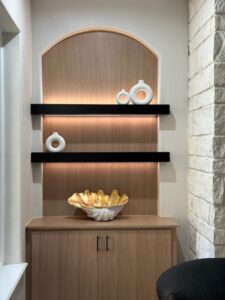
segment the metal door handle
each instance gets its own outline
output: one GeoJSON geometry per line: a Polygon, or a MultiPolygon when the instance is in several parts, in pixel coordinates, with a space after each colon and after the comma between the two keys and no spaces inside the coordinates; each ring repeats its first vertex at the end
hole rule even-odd
{"type": "Polygon", "coordinates": [[[109,236],[106,236],[106,251],[109,251],[109,236]]]}
{"type": "Polygon", "coordinates": [[[97,236],[97,253],[99,250],[99,244],[100,236],[97,236]]]}

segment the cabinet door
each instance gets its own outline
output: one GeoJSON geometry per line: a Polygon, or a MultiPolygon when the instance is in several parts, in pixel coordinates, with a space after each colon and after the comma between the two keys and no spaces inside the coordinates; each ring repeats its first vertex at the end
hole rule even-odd
{"type": "Polygon", "coordinates": [[[172,255],[171,230],[154,230],[156,231],[139,232],[137,235],[137,254],[136,258],[137,264],[136,268],[137,276],[137,291],[136,300],[154,300],[158,299],[156,293],[156,284],[157,280],[162,273],[167,269],[172,266],[172,255]]]}
{"type": "Polygon", "coordinates": [[[32,239],[31,262],[31,300],[97,300],[97,262],[96,239],[96,234],[89,232],[53,232],[32,232],[32,239]]]}
{"type": "MultiPolygon", "coordinates": [[[[98,256],[99,274],[100,278],[99,283],[99,300],[156,300],[156,282],[160,274],[165,270],[171,266],[171,230],[149,230],[147,231],[131,231],[105,232],[105,237],[108,238],[108,251],[99,252],[98,256]]],[[[107,247],[107,240],[106,242],[106,249],[107,247]]]]}

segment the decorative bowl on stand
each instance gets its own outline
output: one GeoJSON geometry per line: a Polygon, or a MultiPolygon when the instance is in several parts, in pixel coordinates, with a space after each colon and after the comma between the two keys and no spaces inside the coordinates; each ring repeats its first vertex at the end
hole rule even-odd
{"type": "Polygon", "coordinates": [[[110,195],[106,195],[102,190],[98,190],[97,193],[90,192],[89,190],[84,191],[84,193],[75,193],[68,199],[68,203],[73,206],[77,207],[81,209],[87,213],[88,217],[95,219],[97,221],[111,221],[121,212],[124,207],[128,202],[128,196],[126,195],[119,196],[118,191],[114,189],[110,195]]]}

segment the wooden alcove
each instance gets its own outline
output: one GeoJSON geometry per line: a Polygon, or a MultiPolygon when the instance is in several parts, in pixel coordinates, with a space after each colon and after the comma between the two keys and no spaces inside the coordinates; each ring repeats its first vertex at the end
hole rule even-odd
{"type": "MultiPolygon", "coordinates": [[[[66,139],[66,153],[45,153],[32,153],[32,162],[43,162],[43,217],[32,220],[26,227],[26,252],[28,264],[27,273],[27,300],[52,300],[56,299],[75,300],[126,300],[157,300],[156,289],[156,282],[160,274],[176,263],[176,230],[177,224],[173,219],[157,216],[158,190],[158,161],[169,161],[169,153],[157,152],[158,116],[151,114],[145,114],[150,108],[129,107],[124,110],[115,105],[115,95],[123,88],[129,90],[141,78],[153,88],[154,95],[153,104],[158,104],[158,69],[157,56],[143,43],[125,33],[112,30],[95,29],[70,35],[59,41],[46,51],[42,56],[43,104],[31,106],[31,113],[37,113],[43,116],[43,140],[56,131],[66,139]],[[75,192],[83,191],[88,188],[92,191],[102,189],[108,194],[115,188],[129,196],[129,202],[120,215],[110,222],[96,222],[85,216],[72,216],[82,212],[68,205],[67,198],[75,192]],[[80,115],[77,110],[86,111],[87,115],[80,115]],[[133,108],[142,114],[134,113],[133,108]],[[99,152],[104,152],[100,159],[99,152]],[[87,158],[87,153],[94,156],[87,158]],[[112,110],[115,114],[109,115],[112,110]],[[128,159],[123,157],[128,154],[128,159]]],[[[156,112],[163,112],[163,107],[159,105],[156,112]]],[[[169,113],[169,107],[164,107],[164,112],[169,113]]]]}
{"type": "MultiPolygon", "coordinates": [[[[115,95],[123,88],[128,91],[141,78],[152,87],[154,93],[153,104],[158,104],[158,63],[157,56],[145,45],[133,37],[123,33],[112,30],[94,29],[96,30],[83,31],[69,36],[56,43],[42,55],[42,70],[43,104],[115,104],[115,95]]],[[[132,215],[157,214],[158,184],[158,163],[44,163],[43,168],[43,200],[44,216],[59,215],[73,215],[75,210],[67,204],[67,198],[75,192],[80,192],[86,189],[94,191],[102,189],[109,194],[114,187],[121,193],[126,193],[129,197],[129,203],[122,213],[132,215]]],[[[55,131],[66,139],[66,152],[114,152],[157,151],[158,120],[157,116],[43,116],[43,141],[55,131]]],[[[79,209],[74,213],[79,214],[79,209]]]]}

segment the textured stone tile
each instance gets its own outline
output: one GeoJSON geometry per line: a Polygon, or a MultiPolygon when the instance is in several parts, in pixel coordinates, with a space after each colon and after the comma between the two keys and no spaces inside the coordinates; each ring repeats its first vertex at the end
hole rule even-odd
{"type": "Polygon", "coordinates": [[[207,223],[209,222],[210,209],[211,205],[209,203],[202,199],[191,194],[189,194],[188,197],[188,210],[196,216],[202,220],[207,223]]]}
{"type": "Polygon", "coordinates": [[[224,103],[225,105],[225,88],[215,88],[215,103],[224,103]]]}
{"type": "Polygon", "coordinates": [[[215,18],[215,30],[218,31],[225,31],[225,20],[224,15],[216,15],[215,18]]]}
{"type": "Polygon", "coordinates": [[[190,168],[201,171],[207,173],[211,173],[215,172],[214,165],[214,159],[209,157],[193,156],[189,156],[189,168],[190,168]]]}
{"type": "Polygon", "coordinates": [[[217,229],[223,229],[224,231],[225,225],[225,207],[223,206],[212,206],[210,207],[209,218],[209,224],[217,229]]]}
{"type": "Polygon", "coordinates": [[[213,62],[214,58],[214,35],[210,35],[195,51],[190,54],[189,61],[189,78],[191,78],[195,75],[200,72],[210,64],[213,62]]]}
{"type": "Polygon", "coordinates": [[[213,257],[219,257],[224,258],[225,256],[225,249],[224,245],[215,245],[215,251],[214,249],[215,253],[215,256],[213,257]]]}
{"type": "Polygon", "coordinates": [[[225,32],[217,32],[215,33],[214,42],[214,46],[213,44],[214,50],[214,60],[217,62],[225,62],[225,32]]]}
{"type": "Polygon", "coordinates": [[[188,239],[188,245],[192,252],[192,253],[196,253],[196,248],[197,236],[197,232],[192,226],[188,226],[188,233],[187,231],[188,239]]]}
{"type": "Polygon", "coordinates": [[[194,111],[193,114],[192,118],[193,126],[193,135],[197,135],[195,136],[202,135],[210,135],[214,134],[214,104],[212,104],[199,109],[194,111]]]}
{"type": "MultiPolygon", "coordinates": [[[[188,108],[190,112],[192,111],[208,105],[214,103],[215,99],[215,90],[213,86],[212,88],[205,91],[200,94],[189,99],[189,106],[188,108]]],[[[218,99],[222,97],[221,92],[218,92],[218,99]]],[[[224,91],[224,102],[225,100],[225,89],[224,91]]]]}
{"type": "Polygon", "coordinates": [[[195,15],[192,19],[189,26],[189,38],[191,41],[194,36],[214,14],[215,12],[214,0],[206,0],[201,7],[201,9],[198,9],[197,13],[195,15]]]}
{"type": "Polygon", "coordinates": [[[225,13],[225,1],[223,0],[215,0],[215,12],[218,13],[225,13]]]}
{"type": "Polygon", "coordinates": [[[204,26],[200,29],[189,43],[189,48],[190,54],[192,54],[194,50],[198,48],[205,40],[211,36],[213,36],[215,32],[215,18],[211,17],[204,26]]]}
{"type": "Polygon", "coordinates": [[[215,130],[215,135],[223,136],[224,135],[225,137],[225,104],[216,104],[214,110],[215,110],[214,114],[215,130]]]}
{"type": "Polygon", "coordinates": [[[199,10],[203,4],[205,0],[190,0],[188,1],[189,7],[189,20],[190,22],[199,10]]]}
{"type": "Polygon", "coordinates": [[[225,174],[225,160],[224,158],[222,159],[214,159],[213,162],[213,170],[214,174],[225,174]]]}
{"type": "Polygon", "coordinates": [[[222,175],[214,175],[213,178],[213,203],[216,205],[224,205],[225,203],[225,191],[224,176],[222,175]]]}
{"type": "Polygon", "coordinates": [[[220,87],[225,88],[225,63],[215,63],[214,70],[214,79],[215,85],[216,87],[220,87]]]}
{"type": "Polygon", "coordinates": [[[214,139],[213,141],[213,136],[190,136],[188,142],[189,155],[193,155],[207,157],[213,157],[213,145],[214,139]]]}
{"type": "Polygon", "coordinates": [[[214,233],[214,244],[217,245],[225,245],[225,229],[216,229],[214,233]]]}
{"type": "Polygon", "coordinates": [[[215,158],[224,158],[225,156],[225,137],[221,136],[215,136],[213,139],[213,154],[215,158]]]}
{"type": "Polygon", "coordinates": [[[211,65],[207,67],[203,70],[190,79],[189,84],[189,98],[190,98],[203,92],[209,89],[214,86],[214,66],[212,63],[211,65]]]}
{"type": "Polygon", "coordinates": [[[189,249],[188,248],[187,253],[186,261],[189,261],[197,259],[197,257],[195,253],[191,251],[193,250],[189,249]]]}
{"type": "MultiPolygon", "coordinates": [[[[196,228],[197,233],[198,233],[206,239],[211,243],[213,244],[214,242],[214,228],[203,221],[199,218],[197,217],[193,214],[189,212],[188,218],[191,225],[195,230],[196,228]]],[[[197,241],[196,246],[198,245],[198,235],[197,237],[197,241]]]]}
{"type": "Polygon", "coordinates": [[[215,257],[215,248],[214,244],[207,239],[199,233],[197,233],[197,240],[196,251],[196,255],[199,259],[204,258],[211,258],[215,257]]]}
{"type": "Polygon", "coordinates": [[[214,190],[213,183],[214,185],[213,179],[213,175],[211,174],[205,173],[197,170],[189,169],[188,172],[188,191],[193,195],[202,199],[203,199],[209,203],[213,203],[214,201],[214,190]]]}

